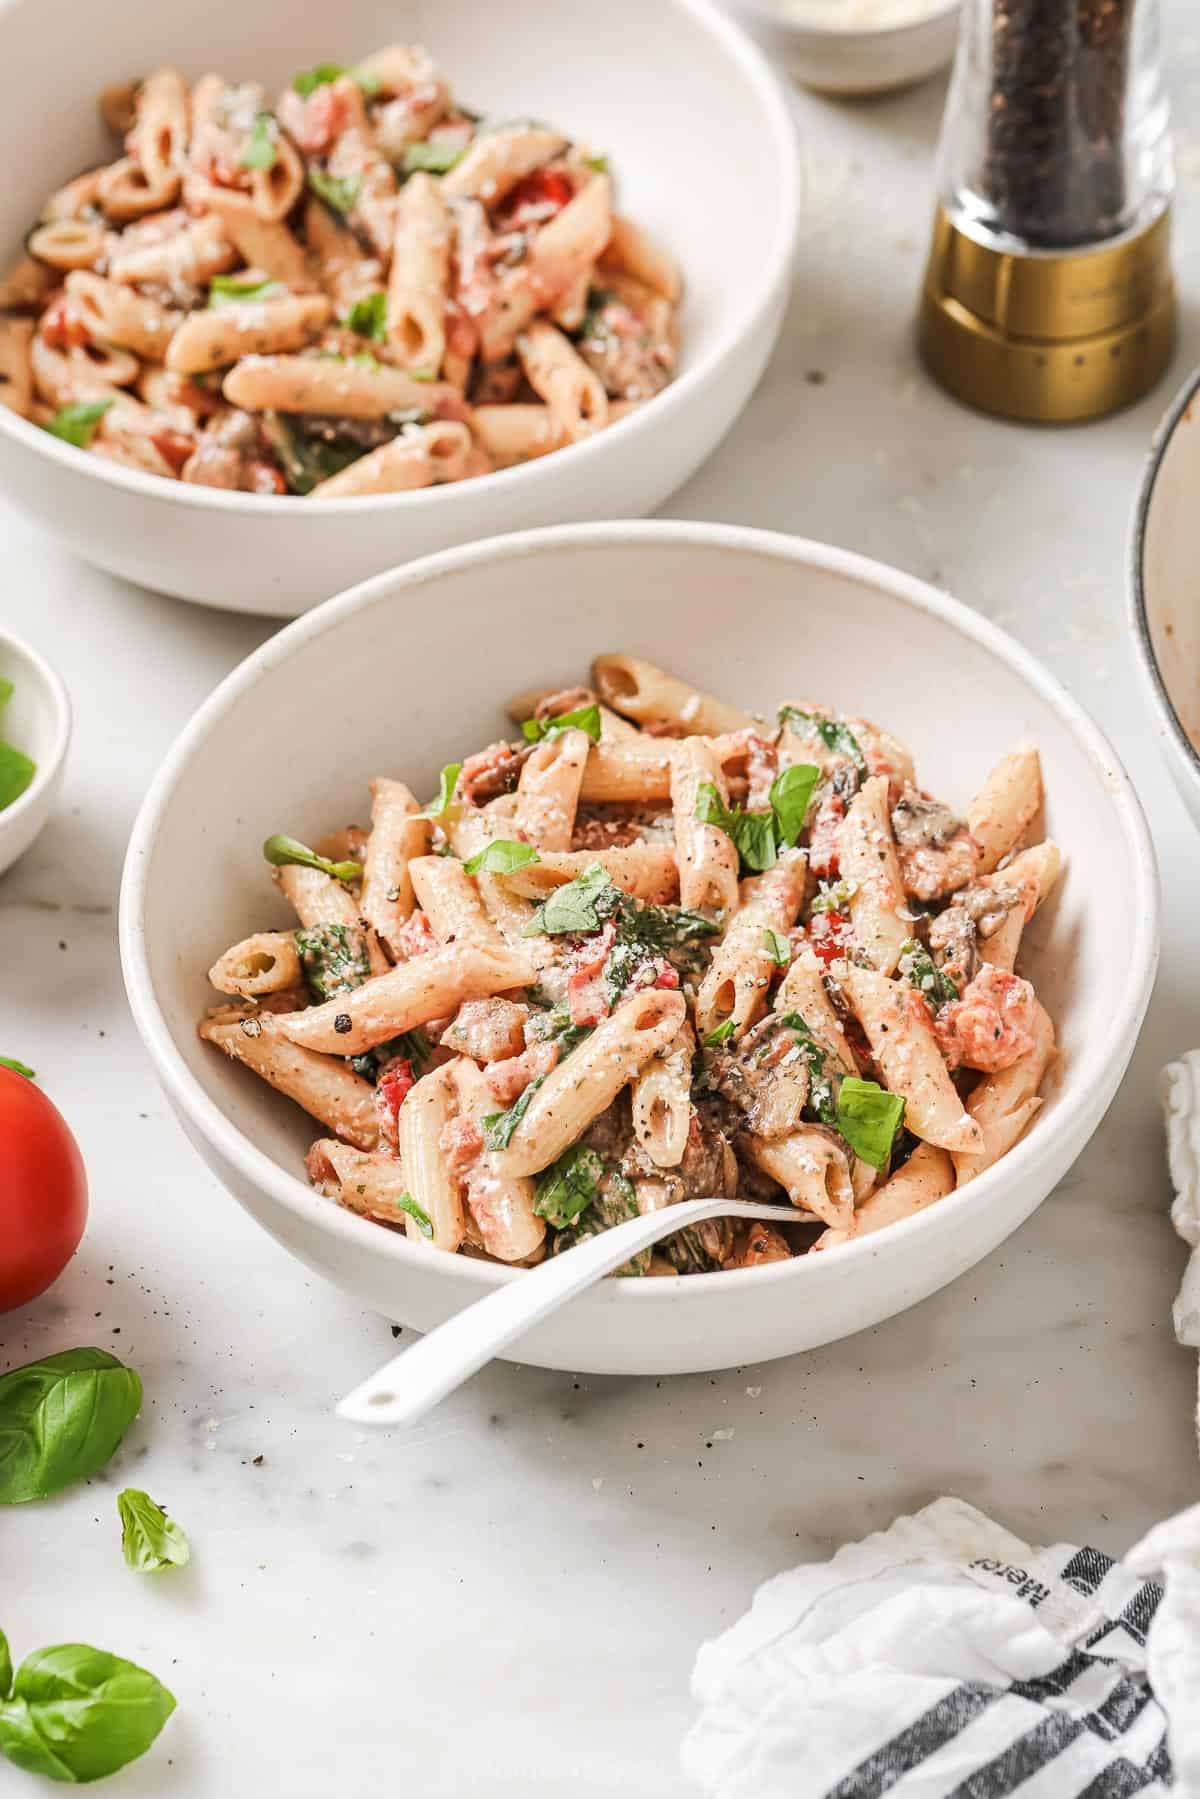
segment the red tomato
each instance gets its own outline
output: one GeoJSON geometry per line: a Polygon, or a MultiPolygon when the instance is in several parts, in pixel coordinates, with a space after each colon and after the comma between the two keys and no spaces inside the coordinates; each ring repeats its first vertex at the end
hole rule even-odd
{"type": "Polygon", "coordinates": [[[87,1180],[78,1145],[58,1110],[32,1080],[0,1065],[0,1274],[0,1313],[21,1306],[44,1292],[60,1275],[80,1242],[87,1218],[87,1180]]]}
{"type": "Polygon", "coordinates": [[[267,459],[257,458],[250,460],[247,470],[250,491],[259,494],[286,494],[288,490],[286,480],[278,467],[267,459]]]}
{"type": "Polygon", "coordinates": [[[573,197],[572,183],[560,171],[543,169],[535,171],[520,181],[507,198],[503,211],[503,223],[509,229],[522,229],[531,224],[544,223],[564,207],[573,197]]]}
{"type": "Polygon", "coordinates": [[[816,956],[826,965],[845,956],[854,939],[854,933],[848,915],[838,910],[817,915],[808,925],[808,941],[816,956]]]}

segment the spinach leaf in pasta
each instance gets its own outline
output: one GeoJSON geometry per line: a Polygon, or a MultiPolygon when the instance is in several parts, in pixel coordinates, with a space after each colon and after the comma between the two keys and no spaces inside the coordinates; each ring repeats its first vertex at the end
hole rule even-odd
{"type": "Polygon", "coordinates": [[[541,1075],[532,1080],[512,1106],[504,1111],[485,1115],[482,1121],[484,1141],[488,1149],[495,1151],[507,1149],[537,1090],[542,1084],[545,1077],[541,1075]]]}
{"type": "Polygon", "coordinates": [[[574,880],[558,888],[542,903],[522,934],[526,936],[545,935],[588,935],[597,931],[619,906],[619,894],[603,864],[595,863],[590,865],[574,880]]]}
{"type": "Polygon", "coordinates": [[[422,1236],[428,1239],[433,1238],[433,1226],[428,1214],[412,1196],[405,1191],[395,1202],[398,1208],[412,1218],[417,1224],[422,1236]]]}
{"type": "Polygon", "coordinates": [[[274,117],[270,112],[260,111],[256,116],[238,160],[240,166],[253,170],[263,171],[271,169],[279,159],[277,146],[278,128],[274,117]]]}
{"type": "Polygon", "coordinates": [[[316,1002],[321,1003],[337,993],[349,991],[361,985],[369,976],[370,968],[365,939],[360,931],[336,921],[297,930],[295,938],[307,984],[316,1002]]]}
{"type": "Polygon", "coordinates": [[[897,971],[919,991],[935,1011],[942,1005],[958,999],[959,991],[956,983],[937,966],[926,948],[917,939],[911,939],[903,945],[897,971]]]}
{"type": "Polygon", "coordinates": [[[361,176],[335,177],[319,166],[310,166],[307,170],[307,181],[312,190],[326,205],[339,214],[344,216],[350,213],[357,203],[361,187],[361,176]]]}
{"type": "Polygon", "coordinates": [[[440,175],[447,173],[461,160],[464,153],[464,147],[447,142],[424,140],[407,145],[404,149],[401,166],[404,173],[410,175],[419,171],[440,175]]]}
{"type": "Polygon", "coordinates": [[[317,854],[299,841],[283,834],[274,834],[263,843],[263,856],[274,866],[298,865],[308,867],[324,873],[343,883],[360,879],[363,866],[355,860],[333,861],[317,854]]]}
{"type": "Polygon", "coordinates": [[[383,290],[375,290],[355,301],[344,321],[345,326],[354,333],[380,343],[387,342],[387,296],[383,290]]]}
{"type": "Polygon", "coordinates": [[[580,708],[545,719],[531,718],[524,720],[521,727],[524,738],[529,742],[536,742],[553,737],[570,728],[582,729],[594,742],[599,740],[601,733],[601,717],[598,704],[592,703],[580,708]]]}
{"type": "Polygon", "coordinates": [[[114,402],[110,397],[106,399],[70,403],[59,408],[43,427],[50,433],[75,447],[88,448],[102,419],[114,402]]]}
{"type": "Polygon", "coordinates": [[[547,1170],[539,1177],[533,1210],[557,1229],[563,1229],[572,1224],[593,1201],[605,1165],[597,1151],[579,1143],[568,1150],[547,1170]]]}
{"type": "Polygon", "coordinates": [[[837,1104],[836,1128],[858,1157],[880,1170],[886,1167],[890,1158],[895,1138],[903,1120],[906,1102],[903,1095],[888,1092],[876,1083],[846,1075],[841,1081],[837,1104]]]}
{"type": "Polygon", "coordinates": [[[858,740],[845,722],[825,718],[792,706],[784,706],[779,709],[778,722],[789,727],[800,737],[816,738],[833,753],[844,756],[852,762],[860,777],[865,778],[868,772],[868,765],[858,740]]]}
{"type": "Polygon", "coordinates": [[[497,839],[488,844],[463,864],[467,873],[511,874],[540,860],[538,852],[528,844],[509,840],[497,839]]]}

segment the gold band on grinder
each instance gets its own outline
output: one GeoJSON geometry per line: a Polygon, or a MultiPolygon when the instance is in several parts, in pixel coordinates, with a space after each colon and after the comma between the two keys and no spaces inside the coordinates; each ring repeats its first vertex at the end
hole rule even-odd
{"type": "Polygon", "coordinates": [[[953,396],[985,412],[1029,422],[1070,423],[1098,417],[1136,401],[1160,379],[1169,363],[1175,343],[1176,301],[1170,261],[1170,211],[1165,211],[1149,225],[1106,246],[1059,253],[1013,253],[981,243],[956,227],[939,207],[921,305],[918,343],[929,371],[953,396]]]}

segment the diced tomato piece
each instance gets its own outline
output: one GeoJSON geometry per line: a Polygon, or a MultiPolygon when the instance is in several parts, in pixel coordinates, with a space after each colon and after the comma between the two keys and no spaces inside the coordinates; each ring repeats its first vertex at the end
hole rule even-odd
{"type": "Polygon", "coordinates": [[[60,290],[42,316],[39,329],[44,342],[51,348],[65,351],[86,345],[90,340],[89,330],[82,316],[65,291],[60,290]]]}
{"type": "Polygon", "coordinates": [[[387,1116],[394,1126],[400,1107],[415,1082],[411,1061],[406,1058],[398,1058],[388,1064],[378,1077],[376,1092],[387,1116]]]}
{"type": "Polygon", "coordinates": [[[393,938],[393,946],[400,960],[406,960],[438,948],[438,941],[423,910],[416,909],[393,938]]]}
{"type": "Polygon", "coordinates": [[[808,929],[808,942],[817,957],[827,966],[834,961],[844,957],[853,943],[853,930],[848,914],[835,911],[818,914],[810,923],[808,929]]]}
{"type": "Polygon", "coordinates": [[[194,439],[187,435],[169,428],[150,433],[150,441],[163,457],[176,475],[180,474],[184,465],[190,458],[196,447],[194,439]]]}
{"type": "Polygon", "coordinates": [[[677,990],[680,986],[680,977],[678,972],[671,964],[665,963],[654,982],[654,988],[668,990],[677,990]]]}
{"type": "Polygon", "coordinates": [[[288,490],[286,481],[281,470],[275,464],[264,458],[254,458],[249,461],[247,468],[248,491],[258,494],[286,494],[288,490]]]}
{"type": "Polygon", "coordinates": [[[608,1015],[611,1008],[604,982],[599,974],[579,970],[569,978],[567,990],[568,1007],[572,1024],[581,1027],[592,1027],[608,1015]]]}
{"type": "Polygon", "coordinates": [[[543,223],[555,215],[572,199],[574,190],[570,181],[560,170],[538,169],[520,181],[507,197],[501,216],[503,225],[509,229],[521,229],[529,225],[543,223]]]}
{"type": "Polygon", "coordinates": [[[465,1116],[458,1116],[448,1121],[440,1133],[439,1146],[450,1172],[459,1175],[463,1174],[477,1159],[483,1148],[483,1138],[474,1120],[465,1116]]]}

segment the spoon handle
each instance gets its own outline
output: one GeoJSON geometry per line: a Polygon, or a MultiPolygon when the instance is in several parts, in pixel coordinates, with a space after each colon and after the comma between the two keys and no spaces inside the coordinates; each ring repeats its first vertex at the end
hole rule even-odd
{"type": "Polygon", "coordinates": [[[393,1358],[340,1402],[337,1415],[360,1424],[391,1425],[414,1422],[546,1315],[656,1241],[682,1227],[718,1215],[779,1217],[779,1210],[717,1198],[691,1201],[634,1218],[605,1230],[541,1264],[464,1309],[393,1358]]]}

